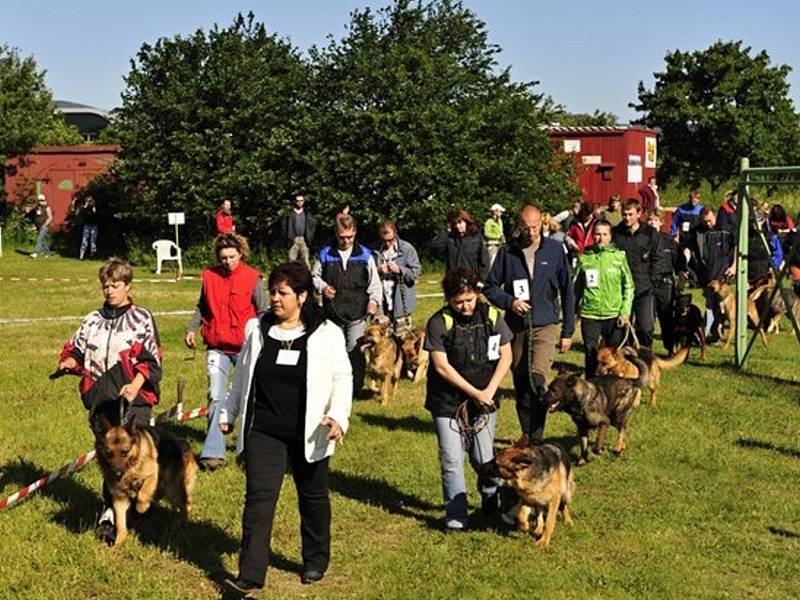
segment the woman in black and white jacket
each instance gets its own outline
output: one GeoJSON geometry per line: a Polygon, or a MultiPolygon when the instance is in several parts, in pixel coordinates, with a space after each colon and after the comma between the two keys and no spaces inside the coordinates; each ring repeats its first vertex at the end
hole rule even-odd
{"type": "Polygon", "coordinates": [[[247,490],[243,518],[243,535],[238,578],[225,584],[239,594],[253,593],[264,585],[269,558],[269,544],[274,514],[283,477],[290,465],[299,498],[303,564],[302,583],[311,583],[322,579],[329,563],[331,514],[328,484],[328,461],[348,427],[352,398],[352,375],[343,333],[337,326],[326,320],[313,299],[312,275],[302,263],[293,262],[280,265],[268,277],[271,311],[247,323],[240,361],[225,408],[220,411],[220,428],[227,434],[237,416],[241,416],[238,430],[237,453],[244,452],[247,490]]]}

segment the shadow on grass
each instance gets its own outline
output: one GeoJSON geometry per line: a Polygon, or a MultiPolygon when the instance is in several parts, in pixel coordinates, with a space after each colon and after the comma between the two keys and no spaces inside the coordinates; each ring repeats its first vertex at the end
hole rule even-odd
{"type": "Polygon", "coordinates": [[[692,366],[703,368],[711,368],[729,372],[746,377],[750,379],[777,384],[793,386],[794,388],[800,387],[800,381],[795,379],[788,379],[773,375],[758,373],[751,370],[740,371],[733,362],[713,363],[693,361],[692,366]]]}
{"type": "Polygon", "coordinates": [[[744,438],[740,438],[736,441],[736,445],[743,448],[754,448],[768,450],[776,452],[780,454],[794,458],[800,458],[800,450],[781,446],[777,446],[769,442],[744,438]]]}
{"type": "Polygon", "coordinates": [[[774,535],[781,537],[788,538],[800,538],[800,533],[773,526],[768,527],[768,531],[774,535]]]}
{"type": "Polygon", "coordinates": [[[380,427],[389,431],[403,430],[418,433],[431,434],[434,430],[432,421],[411,415],[403,417],[394,417],[378,414],[363,414],[359,417],[365,424],[380,427]]]}
{"type": "Polygon", "coordinates": [[[441,519],[420,513],[420,511],[438,510],[440,507],[406,493],[384,481],[368,477],[340,472],[330,471],[330,489],[338,494],[365,504],[378,507],[392,514],[416,519],[432,529],[441,529],[441,519]]]}
{"type": "MultiPolygon", "coordinates": [[[[172,553],[179,559],[189,562],[205,572],[210,580],[221,586],[223,579],[229,575],[222,564],[221,555],[236,552],[239,548],[239,540],[232,537],[227,532],[210,521],[185,520],[163,499],[161,505],[155,503],[144,516],[131,509],[128,514],[128,525],[140,543],[154,546],[172,553]]],[[[52,515],[51,520],[73,533],[82,534],[94,530],[101,508],[101,490],[94,491],[69,476],[65,476],[42,488],[38,493],[62,504],[63,508],[52,515]]],[[[14,493],[20,486],[27,485],[41,477],[45,472],[44,468],[21,458],[0,468],[0,490],[11,484],[15,487],[7,492],[14,493]]],[[[288,571],[300,572],[302,565],[273,552],[271,558],[271,566],[288,571]]],[[[130,539],[125,543],[135,543],[130,539]]]]}

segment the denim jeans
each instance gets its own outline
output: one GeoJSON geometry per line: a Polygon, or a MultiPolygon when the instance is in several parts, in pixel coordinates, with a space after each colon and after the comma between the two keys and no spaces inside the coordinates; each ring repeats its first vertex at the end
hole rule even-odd
{"type": "Polygon", "coordinates": [[[82,232],[82,240],[80,248],[80,257],[82,259],[88,247],[91,255],[96,254],[96,244],[98,229],[98,225],[84,225],[82,232]]]}
{"type": "Polygon", "coordinates": [[[48,226],[42,224],[39,229],[37,240],[34,251],[37,255],[39,254],[50,255],[51,251],[47,242],[47,238],[49,234],[48,226]]]}
{"type": "Polygon", "coordinates": [[[229,379],[237,362],[238,355],[230,355],[214,349],[208,349],[207,356],[208,393],[209,410],[207,415],[208,429],[201,454],[201,458],[219,458],[224,459],[226,454],[225,438],[219,427],[219,413],[226,400],[229,379]]]}
{"type": "Polygon", "coordinates": [[[496,412],[488,415],[488,421],[485,427],[471,438],[467,448],[462,447],[462,439],[456,422],[453,418],[433,417],[438,439],[440,466],[447,527],[459,529],[466,527],[468,508],[464,467],[464,453],[468,452],[471,465],[478,475],[478,489],[483,499],[495,494],[500,483],[499,479],[481,476],[480,467],[494,458],[493,442],[497,416],[496,412]]]}

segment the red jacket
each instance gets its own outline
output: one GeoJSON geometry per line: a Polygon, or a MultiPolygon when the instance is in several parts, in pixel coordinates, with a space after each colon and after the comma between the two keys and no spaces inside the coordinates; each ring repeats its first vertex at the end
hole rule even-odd
{"type": "Polygon", "coordinates": [[[231,214],[225,214],[220,208],[215,215],[216,229],[218,235],[232,233],[234,230],[234,221],[231,214]]]}
{"type": "Polygon", "coordinates": [[[256,309],[252,301],[254,290],[261,277],[258,270],[241,263],[234,271],[230,272],[220,266],[204,270],[202,274],[204,306],[201,307],[202,319],[202,334],[207,347],[229,353],[235,354],[239,352],[244,340],[245,326],[248,320],[256,316],[256,309]]]}
{"type": "Polygon", "coordinates": [[[593,233],[594,227],[596,220],[593,218],[587,227],[575,220],[571,223],[568,230],[567,235],[574,241],[579,253],[583,253],[585,249],[589,248],[594,244],[593,233]]]}
{"type": "Polygon", "coordinates": [[[645,219],[645,213],[652,210],[656,207],[657,199],[657,194],[649,185],[645,185],[639,188],[638,192],[641,198],[642,214],[642,219],[645,219]]]}

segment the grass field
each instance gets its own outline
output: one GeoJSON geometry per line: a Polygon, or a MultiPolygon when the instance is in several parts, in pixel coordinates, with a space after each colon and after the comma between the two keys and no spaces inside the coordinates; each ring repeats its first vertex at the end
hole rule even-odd
{"type": "MultiPolygon", "coordinates": [[[[768,350],[757,344],[746,375],[731,369],[731,354],[714,347],[706,364],[692,363],[665,373],[658,407],[641,406],[633,416],[625,456],[601,455],[576,473],[575,528],[558,525],[550,549],[540,550],[529,536],[492,524],[460,535],[446,535],[439,530],[442,514],[436,443],[423,403],[423,387],[402,381],[397,398],[385,409],[370,401],[355,402],[350,433],[332,461],[333,560],[324,582],[313,586],[300,586],[299,526],[293,485],[285,484],[273,534],[273,561],[268,580],[269,598],[785,598],[800,597],[800,498],[799,349],[785,322],[782,333],[771,337],[768,350]]],[[[0,514],[0,598],[107,598],[124,599],[217,598],[223,577],[236,572],[244,489],[243,472],[232,462],[219,472],[200,474],[192,519],[183,524],[171,509],[161,505],[134,524],[132,535],[123,547],[111,550],[94,539],[93,528],[100,505],[100,474],[95,465],[55,482],[34,496],[0,514]]],[[[77,327],[80,319],[9,323],[4,319],[84,315],[99,304],[100,294],[95,278],[98,264],[59,258],[34,261],[11,251],[0,262],[0,498],[93,447],[74,378],[48,382],[62,344],[77,327]]],[[[181,340],[187,315],[156,316],[164,348],[163,408],[173,404],[178,376],[186,378],[188,408],[205,404],[204,353],[193,359],[181,340]]],[[[157,313],[192,309],[199,289],[198,280],[175,283],[133,283],[134,300],[157,313]]],[[[561,442],[576,456],[575,429],[566,414],[555,414],[548,420],[547,437],[561,442]]],[[[519,434],[508,381],[496,436],[502,446],[519,434]]],[[[199,451],[206,423],[198,420],[173,427],[199,451]]],[[[441,301],[424,299],[415,318],[422,323],[441,301]]],[[[438,273],[424,273],[421,292],[436,293],[438,273]]],[[[572,351],[560,359],[579,364],[583,357],[572,351]]]]}

